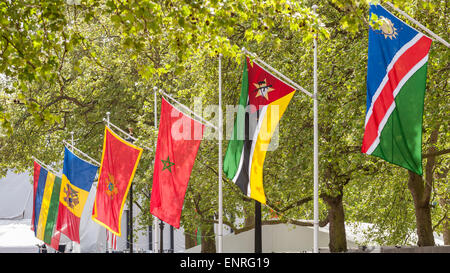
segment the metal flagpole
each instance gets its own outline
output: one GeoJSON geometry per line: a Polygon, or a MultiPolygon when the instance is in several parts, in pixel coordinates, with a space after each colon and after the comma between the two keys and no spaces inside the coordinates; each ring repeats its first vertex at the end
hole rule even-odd
{"type": "MultiPolygon", "coordinates": [[[[218,127],[214,126],[214,125],[197,114],[193,111],[191,110],[183,104],[179,102],[171,96],[160,89],[159,91],[163,96],[163,97],[165,96],[176,103],[182,108],[186,111],[188,112],[198,119],[199,122],[202,122],[211,127],[217,130],[218,130],[218,127]]],[[[172,105],[174,108],[178,108],[176,107],[172,105]]],[[[176,109],[178,110],[181,112],[183,112],[179,110],[180,109],[176,109]]],[[[169,104],[171,103],[169,102],[168,102],[169,104]]]]}
{"type": "MultiPolygon", "coordinates": [[[[134,251],[133,234],[133,184],[131,181],[129,191],[129,204],[128,215],[127,219],[128,223],[127,225],[128,231],[127,245],[130,252],[131,253],[135,252],[134,251]]],[[[131,135],[132,134],[131,129],[132,128],[129,128],[129,132],[130,132],[129,136],[126,140],[133,144],[134,140],[131,135]]]]}
{"type": "MultiPolygon", "coordinates": [[[[113,234],[108,230],[107,229],[108,235],[108,239],[110,240],[107,240],[108,252],[108,253],[112,253],[112,240],[113,242],[112,238],[113,234]]],[[[106,113],[107,117],[107,124],[109,128],[110,126],[110,112],[108,112],[106,113]]]]}
{"type": "MultiPolygon", "coordinates": [[[[158,218],[155,216],[153,216],[153,233],[152,235],[154,236],[153,245],[153,252],[156,253],[158,252],[158,218]]],[[[157,112],[157,94],[158,88],[156,87],[154,87],[154,126],[158,131],[157,112]]],[[[155,143],[155,152],[157,145],[155,141],[155,143]]]]}
{"type": "Polygon", "coordinates": [[[221,64],[222,54],[219,54],[219,111],[218,116],[219,120],[218,129],[218,146],[219,144],[218,151],[218,178],[219,188],[218,207],[219,205],[218,212],[218,253],[223,253],[223,213],[222,178],[222,133],[223,127],[222,129],[223,124],[222,117],[222,77],[221,64]]]}
{"type": "Polygon", "coordinates": [[[242,51],[245,53],[255,58],[255,60],[263,65],[276,74],[280,77],[287,82],[288,85],[292,85],[293,88],[301,91],[310,97],[313,97],[313,95],[304,88],[299,85],[291,80],[286,76],[265,62],[257,57],[257,55],[249,51],[244,47],[243,46],[242,51]]]}
{"type": "Polygon", "coordinates": [[[420,28],[429,34],[434,38],[446,46],[450,48],[450,44],[442,38],[424,26],[416,20],[409,16],[408,14],[401,10],[397,8],[391,3],[388,1],[387,0],[386,4],[404,16],[419,27],[420,28]]]}
{"type": "MultiPolygon", "coordinates": [[[[313,103],[314,121],[314,223],[313,252],[318,254],[318,239],[319,217],[319,213],[318,190],[319,186],[318,181],[318,174],[319,176],[318,169],[318,98],[317,69],[317,32],[314,35],[314,94],[313,99],[314,105],[313,103]]],[[[317,5],[313,5],[312,8],[315,14],[318,7],[317,5]]]]}
{"type": "Polygon", "coordinates": [[[40,165],[44,167],[48,170],[52,172],[56,175],[60,174],[61,173],[55,170],[51,167],[48,165],[37,159],[36,157],[32,156],[32,159],[38,163],[40,165]]]}
{"type": "Polygon", "coordinates": [[[254,200],[255,206],[255,221],[254,240],[254,253],[262,253],[262,225],[261,204],[258,200],[254,200]]]}
{"type": "Polygon", "coordinates": [[[68,146],[71,146],[72,150],[73,151],[71,152],[76,151],[91,161],[92,162],[87,161],[88,160],[82,159],[84,160],[92,164],[98,166],[96,167],[100,167],[100,163],[83,152],[77,148],[73,145],[64,140],[63,139],[62,143],[68,146]]]}
{"type": "MultiPolygon", "coordinates": [[[[74,253],[80,253],[81,251],[80,244],[76,243],[77,242],[72,241],[73,250],[71,251],[74,253]]],[[[70,132],[71,136],[71,143],[72,147],[76,147],[74,145],[74,132],[72,131],[70,132]]]]}

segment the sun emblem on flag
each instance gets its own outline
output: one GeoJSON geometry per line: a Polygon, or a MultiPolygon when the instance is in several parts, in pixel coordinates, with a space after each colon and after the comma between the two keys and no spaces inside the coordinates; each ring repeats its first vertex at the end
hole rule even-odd
{"type": "Polygon", "coordinates": [[[74,189],[68,184],[66,184],[66,188],[64,190],[65,195],[64,200],[71,209],[73,209],[77,204],[78,206],[79,202],[78,191],[77,191],[74,189]]]}
{"type": "Polygon", "coordinates": [[[396,38],[396,35],[398,35],[397,30],[391,20],[382,16],[380,18],[382,23],[380,28],[385,38],[385,39],[389,37],[391,40],[396,38]]]}
{"type": "Polygon", "coordinates": [[[116,181],[113,175],[109,173],[106,185],[106,193],[112,200],[114,196],[114,195],[118,193],[118,190],[116,186],[116,181]]]}
{"type": "Polygon", "coordinates": [[[257,97],[262,96],[267,100],[269,99],[268,97],[268,93],[275,90],[275,89],[272,88],[272,85],[268,85],[266,79],[263,80],[265,81],[260,81],[257,83],[253,83],[256,88],[254,91],[256,91],[259,93],[255,96],[257,97]]]}

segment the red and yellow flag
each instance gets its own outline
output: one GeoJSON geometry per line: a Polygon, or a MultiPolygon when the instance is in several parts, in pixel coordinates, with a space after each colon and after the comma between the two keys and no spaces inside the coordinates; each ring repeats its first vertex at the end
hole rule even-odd
{"type": "Polygon", "coordinates": [[[109,128],[105,126],[105,133],[102,157],[96,195],[93,210],[92,219],[116,235],[121,237],[121,232],[120,225],[125,201],[139,161],[142,153],[142,149],[124,140],[117,135],[109,128]]]}

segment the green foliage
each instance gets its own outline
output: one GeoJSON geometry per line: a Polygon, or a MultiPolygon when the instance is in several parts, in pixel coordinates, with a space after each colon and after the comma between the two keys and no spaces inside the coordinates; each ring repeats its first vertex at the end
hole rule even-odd
{"type": "MultiPolygon", "coordinates": [[[[218,104],[218,54],[222,53],[223,105],[235,105],[239,98],[242,62],[241,48],[245,47],[309,91],[313,90],[313,38],[318,37],[320,188],[321,197],[343,196],[346,222],[371,222],[375,228],[367,231],[370,241],[382,244],[415,243],[407,240],[415,229],[413,203],[406,187],[407,172],[383,161],[360,154],[359,146],[362,140],[365,109],[365,88],[367,53],[367,33],[369,24],[368,1],[333,0],[325,1],[184,1],[154,1],[82,0],[79,5],[68,5],[64,0],[18,0],[0,2],[0,174],[11,168],[21,171],[32,169],[32,155],[61,169],[63,152],[62,139],[69,140],[73,130],[77,147],[100,161],[106,112],[111,112],[111,121],[122,128],[132,128],[140,146],[155,147],[157,132],[154,126],[153,88],[158,87],[178,98],[183,104],[192,106],[196,97],[201,97],[203,106],[218,104]],[[317,15],[311,10],[312,4],[318,4],[317,15]]],[[[267,153],[264,169],[264,186],[269,205],[262,208],[265,219],[276,217],[282,221],[312,218],[312,202],[306,201],[296,206],[298,200],[312,198],[313,141],[312,100],[298,90],[279,124],[279,145],[275,151],[267,153]]],[[[186,231],[194,231],[198,226],[216,222],[217,200],[217,139],[202,140],[186,194],[181,224],[186,231]]],[[[449,49],[434,40],[430,53],[425,104],[423,153],[434,147],[438,152],[447,149],[449,137],[447,92],[449,80],[449,49]],[[436,143],[429,143],[431,132],[439,131],[436,143]]],[[[394,1],[402,9],[439,35],[446,37],[448,22],[448,5],[442,1],[394,1]]],[[[449,210],[448,156],[437,157],[433,173],[432,216],[436,231],[443,232],[442,220],[449,210]]],[[[136,203],[142,208],[139,225],[144,227],[153,221],[149,213],[153,168],[153,151],[145,150],[133,181],[136,203]]],[[[231,225],[238,219],[250,219],[253,214],[253,202],[244,197],[230,180],[224,182],[224,223],[231,225]]],[[[328,216],[327,203],[320,200],[320,217],[323,221],[328,216]]],[[[217,116],[207,116],[212,122],[217,121],[217,116]]],[[[233,229],[244,228],[242,223],[233,229]]]]}

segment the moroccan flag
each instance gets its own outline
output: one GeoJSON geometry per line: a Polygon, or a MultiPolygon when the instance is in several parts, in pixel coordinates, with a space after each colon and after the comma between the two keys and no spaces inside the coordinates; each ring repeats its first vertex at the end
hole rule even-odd
{"type": "Polygon", "coordinates": [[[61,190],[57,226],[57,230],[64,234],[74,242],[80,243],[79,228],[80,230],[80,219],[93,182],[98,169],[98,167],[81,159],[75,155],[65,146],[65,150],[61,190]]]}
{"type": "Polygon", "coordinates": [[[161,109],[161,113],[155,158],[152,191],[150,203],[150,210],[151,214],[176,228],[180,227],[180,220],[184,199],[190,176],[204,131],[204,125],[197,121],[185,115],[162,98],[161,109]]]}
{"type": "Polygon", "coordinates": [[[142,153],[142,149],[130,143],[116,135],[112,130],[105,126],[105,132],[102,157],[97,188],[96,197],[94,203],[92,219],[119,237],[121,236],[121,227],[120,225],[125,201],[138,164],[142,153]]]}
{"type": "Polygon", "coordinates": [[[421,152],[422,136],[422,120],[426,82],[428,55],[432,40],[403,22],[379,5],[370,5],[370,16],[376,15],[381,22],[381,27],[377,30],[371,27],[369,31],[367,89],[367,105],[365,123],[365,129],[361,152],[376,156],[412,171],[420,175],[422,174],[422,156],[421,152]]]}
{"type": "Polygon", "coordinates": [[[46,244],[56,250],[58,249],[60,238],[60,232],[56,230],[56,223],[58,215],[59,198],[60,194],[61,178],[48,171],[36,162],[34,162],[34,181],[33,210],[31,222],[32,228],[35,234],[35,237],[41,240],[46,244]]]}
{"type": "Polygon", "coordinates": [[[258,65],[255,61],[251,62],[247,57],[244,67],[238,111],[234,126],[232,138],[229,142],[225,156],[223,169],[228,178],[232,180],[242,191],[246,195],[264,204],[266,203],[266,199],[263,187],[263,166],[267,149],[277,125],[295,92],[295,89],[282,81],[258,65]]]}

